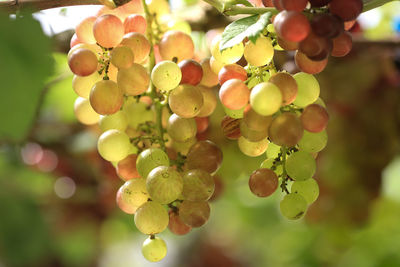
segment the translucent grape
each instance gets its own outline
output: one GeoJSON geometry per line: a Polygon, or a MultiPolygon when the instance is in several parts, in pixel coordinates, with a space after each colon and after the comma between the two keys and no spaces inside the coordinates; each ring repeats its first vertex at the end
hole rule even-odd
{"type": "Polygon", "coordinates": [[[219,72],[218,75],[219,84],[222,85],[227,81],[231,79],[238,79],[244,82],[245,81],[247,80],[247,73],[245,69],[241,66],[236,64],[228,64],[224,66],[223,66],[219,72]]]}
{"type": "Polygon", "coordinates": [[[110,80],[103,80],[98,82],[92,87],[89,98],[91,105],[96,112],[102,115],[107,115],[116,113],[121,107],[123,103],[123,94],[121,90],[116,83],[110,80]]]}
{"type": "Polygon", "coordinates": [[[117,112],[111,115],[103,116],[100,117],[99,125],[101,130],[104,132],[111,129],[116,129],[122,132],[124,132],[126,129],[128,125],[128,120],[126,115],[125,112],[121,111],[117,111],[117,112]]]}
{"type": "Polygon", "coordinates": [[[308,35],[311,29],[310,24],[306,16],[300,12],[294,11],[281,11],[275,18],[273,23],[276,31],[279,36],[285,40],[291,42],[299,42],[305,39],[308,35]]]}
{"type": "Polygon", "coordinates": [[[220,71],[224,65],[222,62],[220,62],[213,57],[211,56],[210,60],[209,64],[210,62],[210,67],[213,72],[218,75],[220,71]]]}
{"type": "Polygon", "coordinates": [[[301,72],[299,73],[298,73],[293,76],[295,79],[298,85],[298,93],[296,98],[294,102],[293,103],[298,106],[301,107],[305,107],[310,104],[311,104],[317,100],[319,96],[320,92],[320,87],[318,82],[314,76],[306,73],[301,72]]]}
{"type": "Polygon", "coordinates": [[[149,197],[146,188],[146,180],[143,178],[139,178],[137,179],[133,179],[126,182],[119,188],[117,195],[117,203],[121,210],[122,210],[126,213],[130,214],[134,214],[136,212],[137,208],[146,203],[149,197]]]}
{"type": "Polygon", "coordinates": [[[221,127],[223,131],[224,136],[229,139],[232,140],[236,140],[241,136],[240,125],[241,120],[239,119],[235,119],[228,116],[224,116],[223,120],[221,122],[221,127]]]}
{"type": "Polygon", "coordinates": [[[341,57],[345,56],[351,51],[352,47],[352,35],[348,32],[343,32],[343,33],[334,39],[333,40],[333,48],[331,54],[332,56],[337,57],[341,57]]]}
{"type": "Polygon", "coordinates": [[[270,126],[269,131],[269,136],[272,142],[273,142],[277,145],[282,146],[292,147],[296,145],[300,140],[303,134],[303,128],[300,120],[294,113],[284,112],[273,119],[270,126]]]}
{"type": "Polygon", "coordinates": [[[213,113],[216,108],[217,104],[217,98],[215,94],[211,88],[209,88],[202,86],[197,86],[197,89],[202,93],[203,99],[203,104],[201,108],[200,107],[200,111],[197,115],[197,117],[205,117],[209,116],[213,113]]]}
{"type": "Polygon", "coordinates": [[[91,16],[84,19],[76,26],[75,30],[77,37],[81,42],[89,44],[94,44],[97,42],[96,41],[93,34],[93,26],[97,18],[95,16],[91,16]]]}
{"type": "Polygon", "coordinates": [[[126,133],[113,129],[105,132],[99,137],[98,141],[97,146],[99,153],[105,160],[113,162],[114,161],[119,161],[123,159],[128,155],[131,145],[129,138],[126,133]]]}
{"type": "Polygon", "coordinates": [[[292,154],[287,158],[286,163],[286,170],[288,175],[293,179],[297,181],[304,181],[308,179],[312,178],[315,173],[316,169],[316,162],[312,155],[310,153],[303,151],[297,151],[292,154]]]}
{"type": "Polygon", "coordinates": [[[121,69],[122,68],[128,68],[133,65],[134,59],[134,55],[130,47],[126,46],[120,46],[114,48],[111,53],[110,58],[111,63],[116,67],[121,69]]]}
{"type": "Polygon", "coordinates": [[[280,152],[281,152],[281,148],[280,146],[275,144],[276,143],[271,142],[268,146],[267,151],[266,149],[266,154],[268,159],[273,159],[277,158],[280,152]]]}
{"type": "Polygon", "coordinates": [[[74,75],[72,82],[72,86],[76,94],[84,98],[89,98],[91,88],[92,88],[95,83],[101,80],[101,76],[96,71],[90,75],[86,76],[80,76],[74,75]]]}
{"type": "Polygon", "coordinates": [[[282,104],[282,94],[280,90],[277,86],[272,83],[267,82],[263,82],[255,86],[252,90],[250,96],[250,104],[252,108],[258,113],[265,116],[271,115],[278,111],[282,104]]]}
{"type": "Polygon", "coordinates": [[[146,20],[143,16],[136,14],[132,14],[127,17],[124,22],[124,30],[125,34],[128,33],[133,32],[137,32],[143,34],[145,34],[147,26],[146,20]]]}
{"type": "Polygon", "coordinates": [[[329,116],[326,110],[321,106],[317,104],[311,104],[306,107],[303,111],[300,117],[304,129],[310,132],[317,133],[323,131],[327,126],[329,120],[329,116]]]}
{"type": "Polygon", "coordinates": [[[192,118],[182,118],[175,114],[172,114],[169,119],[168,121],[167,130],[168,134],[174,141],[181,142],[186,142],[193,138],[196,134],[197,132],[197,128],[195,120],[192,118]]]}
{"type": "Polygon", "coordinates": [[[211,47],[211,53],[214,58],[218,61],[224,64],[231,64],[235,63],[240,60],[240,59],[243,55],[244,52],[244,48],[243,43],[240,42],[232,47],[225,49],[221,52],[220,49],[221,36],[217,36],[213,41],[211,47]]]}
{"type": "Polygon", "coordinates": [[[75,100],[74,107],[74,111],[75,115],[79,122],[86,125],[91,125],[95,124],[99,121],[100,117],[99,114],[94,111],[90,104],[89,100],[81,97],[79,97],[75,100]]]}
{"type": "Polygon", "coordinates": [[[200,84],[205,86],[208,87],[212,87],[218,84],[218,75],[213,72],[210,65],[210,59],[206,58],[208,59],[203,59],[200,63],[202,67],[203,71],[203,76],[201,81],[200,84]]]}
{"type": "Polygon", "coordinates": [[[170,12],[168,1],[164,0],[146,0],[146,4],[148,7],[150,14],[155,14],[156,17],[159,18],[166,14],[169,14],[170,12]]]}
{"type": "Polygon", "coordinates": [[[137,157],[139,157],[135,154],[131,154],[124,158],[123,160],[119,161],[116,167],[117,174],[124,180],[127,181],[135,178],[139,178],[140,176],[137,170],[136,165],[137,157]]]}
{"type": "Polygon", "coordinates": [[[298,144],[300,149],[310,153],[317,153],[321,151],[326,147],[328,139],[328,136],[325,130],[318,133],[313,133],[306,131],[305,130],[302,138],[299,142],[298,144]]]}
{"type": "Polygon", "coordinates": [[[299,194],[293,193],[286,195],[282,201],[280,203],[280,210],[283,216],[287,218],[287,219],[294,220],[300,219],[305,213],[307,209],[307,202],[304,197],[299,194]]]}
{"type": "Polygon", "coordinates": [[[250,96],[250,90],[243,81],[236,79],[232,79],[225,82],[222,86],[219,92],[219,97],[222,104],[226,107],[230,109],[237,110],[245,107],[248,103],[250,96]]]}
{"type": "Polygon", "coordinates": [[[209,123],[209,118],[207,117],[195,117],[196,124],[197,128],[197,134],[203,133],[208,129],[209,123]]]}
{"type": "Polygon", "coordinates": [[[300,12],[304,10],[306,8],[308,1],[309,0],[280,0],[281,5],[283,9],[288,10],[292,10],[300,12]]]}
{"type": "Polygon", "coordinates": [[[215,185],[213,177],[207,172],[203,170],[199,169],[196,169],[187,171],[183,174],[183,188],[182,195],[185,200],[194,201],[207,201],[212,195],[214,191],[215,185]]]}
{"type": "Polygon", "coordinates": [[[304,54],[299,51],[296,51],[295,58],[295,62],[297,67],[303,72],[310,74],[317,74],[323,71],[327,65],[328,63],[328,58],[325,59],[320,61],[314,61],[310,59],[304,54]]]}
{"type": "Polygon", "coordinates": [[[97,18],[93,26],[93,33],[97,43],[106,48],[111,48],[117,46],[121,42],[124,35],[124,27],[120,19],[116,16],[110,14],[106,14],[97,18]]]}
{"type": "Polygon", "coordinates": [[[203,75],[203,70],[200,64],[194,60],[188,59],[180,62],[178,65],[181,70],[182,74],[182,78],[180,82],[182,84],[198,85],[202,79],[203,75]]]}
{"type": "Polygon", "coordinates": [[[298,87],[296,82],[293,77],[288,73],[282,72],[274,74],[270,77],[269,82],[272,83],[277,86],[280,90],[282,94],[282,105],[288,105],[292,103],[295,99],[297,95],[298,87]]]}
{"type": "Polygon", "coordinates": [[[258,142],[268,137],[268,128],[259,130],[257,129],[251,128],[243,121],[245,120],[241,120],[240,125],[240,131],[241,135],[249,141],[252,142],[258,142]]]}
{"type": "Polygon", "coordinates": [[[259,197],[267,197],[274,193],[277,190],[278,186],[278,178],[274,171],[265,168],[261,168],[253,172],[250,177],[249,182],[249,186],[252,193],[259,197]]]}
{"type": "Polygon", "coordinates": [[[70,48],[74,47],[74,46],[79,44],[83,42],[79,40],[75,32],[71,38],[70,43],[70,48]]]}
{"type": "Polygon", "coordinates": [[[270,39],[263,36],[259,36],[261,37],[258,37],[255,43],[254,43],[250,41],[247,42],[244,48],[244,56],[246,60],[249,64],[253,66],[257,66],[257,67],[266,65],[270,63],[274,55],[274,49],[273,47],[270,39]]]}
{"type": "Polygon", "coordinates": [[[151,79],[155,86],[160,90],[169,91],[175,88],[180,84],[182,77],[182,73],[178,65],[175,63],[171,61],[163,61],[159,63],[153,68],[151,75],[151,79]]]}
{"type": "Polygon", "coordinates": [[[169,165],[169,159],[167,154],[162,150],[158,148],[150,148],[145,150],[140,153],[138,159],[137,157],[136,166],[137,170],[141,177],[146,178],[147,178],[150,172],[155,168],[159,166],[164,166],[168,167],[169,165]]]}
{"type": "Polygon", "coordinates": [[[172,111],[179,116],[183,118],[192,118],[199,114],[200,111],[203,106],[204,101],[202,92],[196,87],[191,85],[185,84],[187,85],[181,85],[171,91],[168,101],[170,107],[172,111]]]}
{"type": "Polygon", "coordinates": [[[139,231],[143,232],[142,233],[150,235],[159,233],[163,231],[167,228],[169,222],[169,218],[167,210],[160,204],[154,201],[148,201],[138,208],[135,214],[134,218],[135,224],[139,231]]]}
{"type": "Polygon", "coordinates": [[[363,1],[361,0],[332,0],[329,5],[330,14],[331,13],[338,16],[344,21],[349,21],[354,20],[361,14],[363,7],[363,1]]]}
{"type": "Polygon", "coordinates": [[[118,86],[122,89],[125,94],[135,96],[144,93],[148,89],[150,81],[150,77],[146,69],[141,65],[133,63],[131,67],[124,69],[119,69],[117,77],[118,86]]]}
{"type": "Polygon", "coordinates": [[[184,223],[192,227],[200,227],[205,224],[208,220],[210,215],[210,207],[208,203],[206,202],[194,202],[186,200],[184,200],[179,206],[179,216],[184,223]]]}
{"type": "Polygon", "coordinates": [[[176,212],[172,211],[170,211],[169,214],[169,223],[168,227],[171,232],[177,235],[184,235],[190,232],[192,228],[184,223],[176,212]]]}
{"type": "Polygon", "coordinates": [[[241,136],[238,140],[238,145],[240,150],[246,155],[252,157],[256,157],[262,155],[266,150],[268,146],[269,142],[267,138],[258,142],[252,142],[241,136]]]}
{"type": "Polygon", "coordinates": [[[139,124],[144,123],[147,121],[153,121],[155,116],[154,111],[150,109],[150,107],[146,104],[142,102],[138,102],[134,101],[130,103],[125,103],[123,110],[126,114],[128,121],[128,125],[133,128],[136,129],[139,124]]]}
{"type": "Polygon", "coordinates": [[[291,193],[296,193],[302,195],[309,205],[316,201],[319,195],[319,187],[315,179],[309,179],[305,181],[296,181],[292,184],[291,189],[291,193]]]}
{"type": "Polygon", "coordinates": [[[79,76],[86,76],[90,75],[96,71],[97,70],[98,62],[96,55],[90,50],[85,48],[81,48],[74,50],[68,57],[68,64],[70,68],[73,73],[79,76]]]}
{"type": "Polygon", "coordinates": [[[152,199],[157,202],[163,204],[167,204],[172,202],[176,200],[182,194],[183,184],[183,180],[181,174],[177,172],[174,168],[165,166],[160,166],[155,168],[148,174],[146,182],[146,187],[152,199]]]}
{"type": "Polygon", "coordinates": [[[143,62],[148,58],[151,48],[150,42],[147,39],[143,34],[136,32],[132,32],[124,35],[121,44],[122,45],[130,47],[134,55],[134,62],[139,64],[143,62]]]}
{"type": "Polygon", "coordinates": [[[190,149],[186,159],[186,163],[187,169],[201,169],[206,171],[209,173],[215,173],[219,168],[222,162],[223,157],[222,152],[219,147],[209,140],[200,141],[193,145],[190,149]]]}
{"type": "Polygon", "coordinates": [[[149,261],[152,262],[156,262],[160,261],[166,256],[167,252],[167,248],[166,244],[164,240],[158,237],[153,237],[155,238],[148,237],[144,242],[142,246],[142,253],[145,258],[149,261]]]}
{"type": "Polygon", "coordinates": [[[194,44],[191,38],[188,34],[180,31],[170,30],[165,33],[160,41],[159,46],[161,57],[165,60],[172,60],[176,58],[178,63],[184,59],[189,59],[193,58],[194,52],[194,44]]]}

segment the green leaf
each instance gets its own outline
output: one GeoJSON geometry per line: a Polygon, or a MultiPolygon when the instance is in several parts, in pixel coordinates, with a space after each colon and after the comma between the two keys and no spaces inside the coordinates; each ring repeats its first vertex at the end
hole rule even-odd
{"type": "Polygon", "coordinates": [[[41,94],[45,86],[45,80],[53,71],[53,60],[51,56],[51,43],[49,38],[45,36],[38,21],[34,20],[29,13],[15,19],[10,19],[6,14],[0,14],[0,35],[2,39],[0,43],[0,78],[1,82],[0,99],[0,134],[0,140],[3,139],[14,142],[20,142],[26,137],[32,125],[40,99],[41,94]]]}
{"type": "Polygon", "coordinates": [[[222,35],[222,38],[220,46],[221,51],[231,47],[243,41],[247,36],[254,44],[260,34],[264,29],[267,25],[273,13],[268,12],[261,15],[255,15],[240,19],[233,22],[226,27],[222,35]]]}

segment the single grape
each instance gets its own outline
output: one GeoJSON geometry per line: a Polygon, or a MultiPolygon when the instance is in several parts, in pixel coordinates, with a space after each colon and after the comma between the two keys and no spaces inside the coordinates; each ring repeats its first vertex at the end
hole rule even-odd
{"type": "Polygon", "coordinates": [[[312,178],[315,173],[316,169],[316,162],[312,155],[310,153],[303,151],[297,151],[292,154],[287,158],[285,167],[286,167],[287,174],[293,179],[297,181],[304,181],[308,179],[312,178]]]}
{"type": "Polygon", "coordinates": [[[139,207],[148,201],[149,195],[146,189],[146,180],[143,178],[139,178],[137,179],[133,179],[126,182],[120,187],[118,191],[116,200],[118,205],[120,209],[126,213],[130,214],[134,214],[139,207]]]}
{"type": "Polygon", "coordinates": [[[329,117],[329,116],[325,108],[317,104],[311,104],[306,107],[303,111],[300,117],[304,129],[310,132],[317,133],[323,131],[326,127],[328,123],[329,117]]]}
{"type": "Polygon", "coordinates": [[[110,48],[115,47],[122,41],[124,34],[124,27],[120,19],[113,15],[109,14],[105,14],[97,18],[93,26],[93,34],[98,44],[106,48],[110,48]]]}
{"type": "Polygon", "coordinates": [[[181,70],[182,74],[182,78],[179,84],[183,84],[198,85],[202,79],[203,75],[203,70],[201,65],[197,62],[193,60],[189,59],[180,62],[178,65],[181,70]]]}
{"type": "Polygon", "coordinates": [[[72,82],[72,86],[76,94],[81,97],[88,99],[90,94],[91,89],[94,84],[102,79],[98,72],[95,71],[95,72],[90,75],[86,76],[80,76],[74,75],[72,82]]]}
{"type": "Polygon", "coordinates": [[[327,58],[332,50],[333,45],[332,40],[327,38],[318,36],[314,33],[310,33],[299,45],[299,51],[300,51],[306,55],[311,59],[317,61],[323,60],[327,58]]]}
{"type": "Polygon", "coordinates": [[[172,202],[176,200],[182,194],[183,184],[183,180],[181,174],[171,167],[164,166],[160,166],[153,169],[148,175],[146,181],[146,187],[152,199],[157,202],[163,204],[167,204],[172,202]]]}
{"type": "Polygon", "coordinates": [[[265,197],[269,196],[275,192],[277,190],[278,186],[278,178],[274,171],[265,168],[261,168],[253,172],[250,177],[249,182],[249,186],[252,193],[259,197],[265,197]]]}
{"type": "Polygon", "coordinates": [[[266,150],[268,146],[269,142],[267,138],[263,140],[256,142],[252,142],[241,136],[238,140],[238,145],[240,150],[246,155],[252,157],[256,157],[262,155],[266,150]]]}
{"type": "Polygon", "coordinates": [[[194,202],[186,200],[185,200],[178,206],[179,212],[179,216],[182,221],[186,224],[192,227],[200,227],[205,224],[208,220],[210,215],[210,207],[208,203],[206,202],[194,202]]]}
{"type": "Polygon", "coordinates": [[[116,67],[120,69],[123,68],[128,68],[133,65],[134,59],[134,55],[130,47],[126,46],[120,46],[114,48],[111,53],[110,58],[111,63],[116,67]]]}
{"type": "Polygon", "coordinates": [[[75,29],[76,35],[79,40],[84,43],[90,44],[94,44],[96,43],[96,39],[94,38],[93,31],[93,26],[97,18],[98,17],[93,16],[89,16],[81,21],[76,27],[75,29]]]}
{"type": "Polygon", "coordinates": [[[170,61],[176,58],[178,63],[179,62],[185,59],[189,59],[193,58],[194,54],[194,44],[190,36],[185,33],[180,31],[170,30],[165,33],[162,38],[159,44],[160,53],[163,60],[168,60],[170,61]]]}
{"type": "Polygon", "coordinates": [[[141,102],[137,102],[133,98],[133,102],[125,102],[125,103],[123,107],[123,112],[125,112],[128,121],[128,125],[134,129],[136,129],[139,124],[144,123],[147,121],[153,121],[155,117],[154,111],[145,103],[141,102]]]}
{"type": "Polygon", "coordinates": [[[310,74],[317,74],[323,71],[327,65],[328,63],[328,58],[325,59],[320,61],[314,61],[310,59],[304,54],[299,51],[296,51],[295,58],[295,63],[298,68],[303,72],[310,74]]]}
{"type": "Polygon", "coordinates": [[[120,110],[115,113],[111,115],[103,116],[100,117],[99,125],[102,132],[104,132],[111,129],[116,129],[122,132],[124,132],[126,129],[128,125],[128,120],[125,112],[124,112],[120,110]]]}
{"type": "Polygon", "coordinates": [[[283,216],[291,220],[295,220],[299,219],[304,216],[305,213],[307,209],[307,202],[303,196],[299,194],[293,193],[286,195],[282,201],[280,203],[280,210],[283,216]]]}
{"type": "Polygon", "coordinates": [[[123,159],[128,155],[131,145],[129,138],[126,133],[113,129],[105,132],[99,137],[98,141],[97,146],[99,153],[105,160],[113,162],[115,161],[119,161],[123,159]]]}
{"type": "Polygon", "coordinates": [[[244,116],[242,121],[250,128],[257,131],[268,131],[270,125],[272,121],[272,116],[263,116],[254,111],[254,110],[250,108],[249,110],[244,113],[244,116]]]}
{"type": "Polygon", "coordinates": [[[158,237],[148,237],[144,242],[142,246],[142,253],[145,258],[149,261],[152,262],[156,262],[160,261],[166,256],[167,252],[167,248],[166,244],[164,240],[158,237]]]}
{"type": "Polygon", "coordinates": [[[172,114],[169,119],[168,121],[167,130],[168,134],[174,141],[181,142],[186,142],[193,138],[196,134],[197,132],[197,128],[195,120],[192,118],[184,118],[180,117],[176,114],[172,114]]]}
{"type": "Polygon", "coordinates": [[[68,56],[68,64],[70,68],[73,73],[79,76],[87,76],[92,74],[96,71],[98,64],[98,60],[96,56],[91,50],[84,48],[80,48],[75,50],[68,56]]]}
{"type": "Polygon", "coordinates": [[[299,42],[305,39],[308,35],[311,29],[310,24],[306,16],[300,12],[294,11],[286,11],[286,10],[279,13],[275,18],[273,23],[276,31],[279,36],[285,40],[291,42],[299,42]]]}
{"type": "Polygon", "coordinates": [[[147,26],[146,20],[143,16],[136,14],[132,14],[127,17],[124,22],[124,30],[125,34],[128,33],[133,32],[137,32],[145,35],[147,26]]]}
{"type": "Polygon", "coordinates": [[[268,137],[268,128],[259,130],[253,129],[255,128],[250,128],[245,122],[244,120],[241,120],[240,125],[240,131],[241,135],[249,141],[252,142],[258,142],[268,137]]]}
{"type": "Polygon", "coordinates": [[[341,57],[345,56],[351,51],[352,47],[352,35],[348,32],[346,31],[334,39],[333,40],[333,48],[331,54],[332,56],[337,57],[341,57]]]}
{"type": "Polygon", "coordinates": [[[130,47],[134,55],[134,62],[139,64],[143,62],[148,58],[151,48],[151,44],[143,34],[136,32],[132,32],[124,35],[120,45],[122,45],[130,47]]]}
{"type": "Polygon", "coordinates": [[[203,71],[203,76],[201,81],[200,84],[205,86],[208,87],[212,87],[217,85],[219,81],[218,80],[218,75],[212,71],[210,64],[210,60],[208,57],[207,59],[203,59],[200,63],[202,67],[203,71]]]}
{"type": "Polygon", "coordinates": [[[296,98],[294,102],[293,103],[298,106],[301,107],[305,107],[310,104],[311,104],[317,100],[319,96],[320,92],[320,87],[318,82],[314,76],[306,73],[301,72],[299,73],[298,73],[293,76],[296,81],[298,85],[298,93],[296,98]]]}
{"type": "Polygon", "coordinates": [[[138,159],[137,157],[136,166],[137,170],[141,177],[146,178],[147,178],[149,173],[155,168],[159,166],[164,166],[168,167],[169,165],[169,159],[167,154],[162,150],[158,148],[150,148],[145,150],[140,153],[138,159]]]}
{"type": "Polygon", "coordinates": [[[235,119],[228,116],[224,116],[223,120],[221,122],[221,127],[223,131],[224,136],[229,139],[232,140],[237,140],[241,136],[240,127],[240,119],[235,119]]]}
{"type": "Polygon", "coordinates": [[[325,130],[318,133],[313,133],[306,131],[305,130],[302,138],[299,142],[298,144],[300,149],[310,153],[317,153],[321,151],[326,147],[328,139],[328,136],[325,130]]]}
{"type": "Polygon", "coordinates": [[[180,85],[176,88],[172,90],[169,96],[168,102],[171,109],[174,113],[183,118],[192,118],[199,114],[204,103],[203,96],[202,92],[196,87],[191,85],[185,84],[187,85],[180,85]]]}
{"type": "Polygon", "coordinates": [[[193,227],[191,227],[187,225],[182,221],[177,213],[171,210],[170,212],[169,210],[169,223],[168,227],[171,232],[177,235],[184,235],[190,232],[192,228],[193,227]]]}
{"type": "Polygon", "coordinates": [[[329,5],[330,14],[331,13],[338,16],[339,17],[344,21],[349,21],[354,20],[361,14],[363,7],[363,1],[361,0],[332,0],[329,5]]]}
{"type": "Polygon", "coordinates": [[[219,97],[223,105],[229,109],[238,110],[246,106],[248,103],[250,96],[250,90],[243,81],[236,79],[231,79],[224,83],[221,88],[219,92],[219,97]]]}
{"type": "Polygon", "coordinates": [[[216,109],[217,103],[217,98],[214,92],[211,88],[209,88],[202,86],[197,86],[197,89],[202,93],[203,99],[203,104],[201,108],[200,107],[200,111],[197,115],[197,117],[207,117],[211,115],[214,111],[216,109]]]}
{"type": "Polygon", "coordinates": [[[250,96],[250,105],[255,111],[261,115],[268,116],[273,114],[278,111],[282,104],[282,94],[280,90],[277,86],[272,83],[267,82],[263,82],[255,86],[252,90],[250,96]]]}
{"type": "Polygon", "coordinates": [[[243,81],[243,82],[247,80],[247,73],[245,69],[241,66],[236,64],[229,64],[222,67],[218,74],[219,84],[222,85],[227,81],[233,79],[237,79],[243,81]]]}
{"type": "Polygon", "coordinates": [[[117,173],[123,180],[127,181],[135,178],[139,178],[141,176],[140,175],[137,170],[136,166],[136,162],[138,157],[137,154],[131,154],[122,160],[118,162],[116,169],[117,173]]]}
{"type": "Polygon", "coordinates": [[[169,91],[175,88],[180,84],[182,77],[182,73],[178,65],[175,63],[171,61],[163,61],[159,63],[153,68],[151,75],[151,79],[155,86],[160,90],[169,91]]]}
{"type": "Polygon", "coordinates": [[[296,82],[290,73],[280,72],[275,74],[270,77],[269,82],[272,83],[277,86],[280,90],[282,94],[282,105],[288,105],[292,103],[295,99],[297,95],[298,87],[296,82]]]}
{"type": "Polygon", "coordinates": [[[149,75],[146,70],[141,64],[133,63],[131,67],[125,69],[121,69],[118,71],[117,80],[118,85],[123,91],[126,95],[130,95],[135,96],[144,93],[148,88],[150,83],[150,79],[149,75]]]}
{"type": "Polygon", "coordinates": [[[299,194],[303,196],[309,205],[316,201],[319,195],[319,187],[316,181],[316,180],[312,179],[312,178],[305,181],[296,181],[292,184],[291,188],[291,192],[299,194]]]}
{"type": "Polygon", "coordinates": [[[201,169],[206,171],[209,173],[215,173],[219,168],[222,162],[223,157],[222,152],[219,147],[209,140],[200,141],[193,145],[190,149],[186,159],[186,163],[187,169],[201,169]]]}
{"type": "Polygon", "coordinates": [[[89,98],[91,105],[96,112],[102,115],[108,115],[116,113],[122,107],[123,101],[123,94],[121,90],[116,83],[110,80],[103,80],[98,82],[92,87],[89,98]]]}
{"type": "Polygon", "coordinates": [[[263,36],[259,36],[261,37],[257,38],[256,42],[254,43],[250,41],[247,42],[244,48],[244,56],[246,60],[250,65],[260,67],[258,66],[263,66],[269,64],[273,58],[274,54],[274,49],[273,47],[270,39],[263,36]]]}
{"type": "Polygon", "coordinates": [[[99,121],[100,117],[99,114],[94,111],[90,104],[89,100],[81,97],[79,97],[75,100],[74,107],[74,111],[75,115],[79,122],[86,125],[91,125],[95,124],[99,121]]]}
{"type": "Polygon", "coordinates": [[[150,235],[159,233],[163,231],[167,228],[169,221],[169,216],[167,210],[160,204],[154,201],[148,201],[139,207],[136,212],[134,218],[135,224],[139,231],[145,234],[149,234],[150,235]]]}
{"type": "Polygon", "coordinates": [[[284,112],[273,119],[270,126],[269,131],[269,136],[272,142],[280,146],[294,147],[300,140],[303,134],[303,128],[300,120],[294,113],[284,112]]]}
{"type": "Polygon", "coordinates": [[[207,201],[212,195],[214,191],[215,185],[213,177],[207,172],[203,170],[199,169],[187,170],[183,175],[183,188],[182,195],[185,200],[194,201],[207,201]]]}

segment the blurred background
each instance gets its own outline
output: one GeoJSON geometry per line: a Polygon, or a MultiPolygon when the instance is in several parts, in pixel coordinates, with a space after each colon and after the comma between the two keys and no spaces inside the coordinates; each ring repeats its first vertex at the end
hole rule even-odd
{"type": "MultiPolygon", "coordinates": [[[[141,245],[146,237],[135,228],[132,215],[125,214],[116,207],[115,195],[122,183],[111,164],[103,160],[96,151],[97,138],[100,132],[97,126],[86,127],[78,123],[74,116],[73,106],[76,96],[72,89],[72,75],[68,68],[66,57],[74,27],[81,19],[99,10],[98,6],[83,6],[48,10],[35,13],[33,18],[27,15],[20,19],[9,21],[6,14],[0,14],[0,261],[0,267],[39,266],[112,266],[219,267],[244,266],[248,267],[281,266],[376,266],[387,267],[400,266],[400,2],[395,2],[363,14],[352,29],[355,43],[352,53],[341,59],[330,58],[328,67],[317,77],[321,85],[321,96],[327,104],[330,116],[328,147],[318,156],[318,171],[316,177],[320,187],[320,197],[309,209],[305,218],[295,222],[288,221],[279,214],[279,201],[283,196],[278,192],[268,199],[260,199],[250,193],[247,183],[250,174],[266,157],[250,158],[242,155],[235,143],[224,139],[219,124],[224,112],[218,109],[212,116],[210,129],[199,139],[207,138],[219,143],[224,153],[224,161],[219,173],[218,193],[211,204],[211,217],[206,225],[183,236],[175,236],[166,231],[160,235],[166,240],[169,251],[167,257],[159,263],[148,263],[141,254],[141,245]]],[[[198,49],[198,55],[206,55],[206,30],[222,27],[228,23],[228,19],[219,15],[215,10],[194,0],[173,0],[172,5],[180,18],[191,18],[192,34],[198,49]]],[[[293,55],[281,52],[276,55],[277,65],[295,73],[293,55]]]]}

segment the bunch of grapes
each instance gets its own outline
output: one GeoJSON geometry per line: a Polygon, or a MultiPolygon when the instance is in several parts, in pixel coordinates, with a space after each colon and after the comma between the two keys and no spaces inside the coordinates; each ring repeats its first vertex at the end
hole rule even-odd
{"type": "Polygon", "coordinates": [[[298,68],[302,71],[311,74],[316,74],[321,72],[327,65],[329,55],[336,57],[342,57],[348,54],[352,47],[352,35],[347,31],[352,28],[363,9],[363,0],[273,0],[263,0],[264,6],[272,6],[281,11],[274,19],[273,23],[277,36],[277,42],[282,49],[289,51],[296,51],[295,56],[295,62],[298,68]]]}
{"type": "Polygon", "coordinates": [[[210,208],[208,201],[214,192],[215,184],[213,175],[217,172],[222,162],[222,151],[211,141],[197,141],[196,134],[205,131],[208,126],[208,118],[217,106],[217,97],[209,87],[211,71],[205,65],[194,60],[194,44],[189,34],[174,29],[176,23],[171,26],[164,24],[162,17],[168,4],[163,0],[156,3],[144,6],[146,17],[139,10],[140,14],[126,14],[123,9],[111,10],[104,7],[98,15],[86,18],[76,28],[76,33],[71,41],[71,49],[68,55],[68,64],[74,75],[72,87],[78,95],[75,105],[75,114],[80,122],[87,125],[99,124],[102,133],[98,140],[98,151],[101,156],[115,166],[117,174],[125,182],[117,192],[116,201],[121,210],[128,214],[134,214],[134,221],[138,230],[150,237],[145,240],[142,249],[144,257],[150,261],[159,261],[167,254],[165,241],[156,236],[168,227],[171,232],[180,235],[188,233],[192,227],[199,227],[206,223],[210,215],[210,208]]]}

